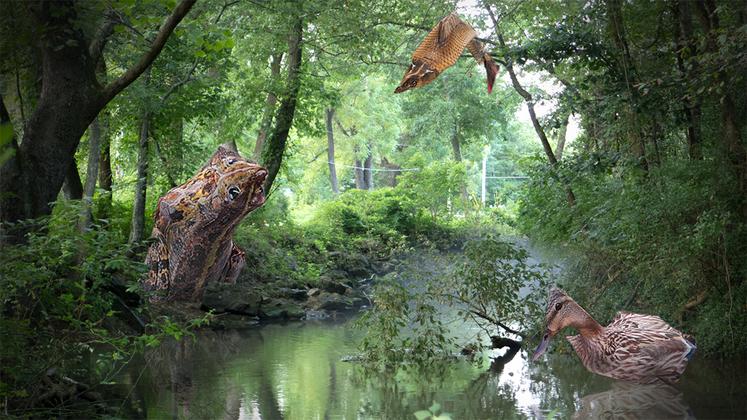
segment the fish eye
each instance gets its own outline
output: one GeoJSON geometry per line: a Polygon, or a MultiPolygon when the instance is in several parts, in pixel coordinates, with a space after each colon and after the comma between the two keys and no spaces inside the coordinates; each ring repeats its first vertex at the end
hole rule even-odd
{"type": "Polygon", "coordinates": [[[228,193],[231,200],[235,200],[237,198],[241,191],[239,187],[235,186],[231,186],[228,190],[228,193]]]}
{"type": "Polygon", "coordinates": [[[558,311],[562,308],[562,303],[557,303],[555,306],[555,310],[558,311]]]}

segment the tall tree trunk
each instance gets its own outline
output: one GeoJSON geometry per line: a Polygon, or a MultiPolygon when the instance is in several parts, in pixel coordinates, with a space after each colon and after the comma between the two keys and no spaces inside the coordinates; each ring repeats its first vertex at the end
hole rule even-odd
{"type": "Polygon", "coordinates": [[[326,108],[325,115],[328,145],[327,151],[328,157],[328,162],[330,177],[330,181],[332,190],[335,195],[339,194],[339,189],[335,163],[335,157],[333,125],[332,123],[335,110],[332,108],[326,108]]]}
{"type": "Polygon", "coordinates": [[[558,130],[557,135],[557,144],[555,152],[558,161],[561,161],[563,154],[566,142],[567,134],[567,130],[569,122],[570,116],[570,112],[568,112],[563,115],[563,120],[558,130]]]}
{"type": "Polygon", "coordinates": [[[71,200],[80,200],[83,196],[83,187],[77,166],[77,162],[73,159],[67,169],[62,189],[66,199],[71,200]]]}
{"type": "MultiPolygon", "coordinates": [[[[356,189],[367,189],[366,187],[364,173],[364,167],[362,162],[357,156],[354,161],[355,181],[356,189]]],[[[354,155],[358,156],[360,152],[359,146],[354,146],[354,155]]]]}
{"type": "MultiPolygon", "coordinates": [[[[269,194],[272,186],[280,168],[285,150],[288,135],[292,125],[300,87],[300,69],[302,61],[302,41],[304,25],[301,14],[294,16],[288,43],[289,48],[288,65],[287,92],[278,109],[275,126],[263,149],[262,156],[262,163],[269,170],[263,189],[269,194]]],[[[297,10],[299,14],[300,5],[297,10]]]]}
{"type": "Polygon", "coordinates": [[[458,125],[455,125],[454,129],[450,138],[451,145],[452,147],[453,157],[456,162],[462,162],[462,157],[461,150],[459,138],[459,129],[458,125]]]}
{"type": "Polygon", "coordinates": [[[0,201],[0,216],[4,222],[50,214],[51,208],[50,203],[56,199],[72,161],[80,139],[86,129],[103,107],[141,74],[160,53],[166,41],[176,26],[192,7],[196,0],[183,0],[174,10],[159,31],[147,52],[118,78],[105,87],[101,86],[95,76],[95,63],[89,50],[89,41],[82,31],[77,12],[77,2],[44,0],[29,4],[39,26],[44,29],[40,49],[42,60],[42,89],[36,108],[28,121],[22,141],[13,157],[0,168],[0,189],[5,193],[0,201]],[[75,106],[75,113],[70,112],[71,103],[75,106]]]}
{"type": "MultiPolygon", "coordinates": [[[[4,97],[0,94],[0,164],[3,170],[2,175],[10,178],[0,178],[0,186],[4,187],[0,191],[6,193],[5,185],[20,181],[19,180],[22,168],[18,167],[22,163],[18,160],[12,157],[18,153],[19,147],[11,119],[5,104],[4,97]]],[[[6,201],[0,197],[0,216],[0,220],[19,220],[30,212],[29,205],[29,200],[23,196],[17,196],[21,201],[20,205],[5,205],[6,201]]],[[[0,223],[0,245],[7,243],[18,243],[24,240],[24,231],[17,229],[7,229],[8,225],[0,223]]],[[[23,194],[28,191],[22,190],[18,192],[23,194]]]]}
{"type": "Polygon", "coordinates": [[[373,165],[371,148],[367,146],[368,154],[366,158],[363,163],[363,175],[364,189],[369,190],[374,190],[373,175],[373,165]]]}
{"type": "MultiPolygon", "coordinates": [[[[675,29],[674,34],[677,51],[676,58],[679,71],[682,77],[687,80],[694,79],[698,71],[698,64],[696,60],[689,60],[689,58],[697,54],[697,46],[693,37],[692,10],[691,0],[678,0],[672,9],[675,20],[674,25],[675,29]]],[[[700,101],[691,95],[686,95],[684,100],[687,125],[688,154],[691,160],[702,160],[701,112],[700,101]]]]}
{"type": "MultiPolygon", "coordinates": [[[[731,163],[741,193],[743,218],[747,221],[747,150],[740,139],[743,123],[738,116],[736,102],[727,89],[720,100],[721,104],[723,127],[723,145],[728,159],[731,163]]],[[[713,0],[699,0],[695,5],[696,13],[706,33],[706,49],[712,53],[719,53],[717,38],[720,31],[720,21],[716,4],[713,0]]],[[[717,81],[724,86],[730,86],[732,82],[724,70],[717,70],[717,81]]]]}
{"type": "MultiPolygon", "coordinates": [[[[459,125],[455,124],[450,140],[454,159],[457,162],[462,162],[462,157],[461,148],[459,136],[459,125]]],[[[463,207],[465,211],[468,211],[468,200],[469,202],[467,187],[466,185],[462,185],[460,191],[463,203],[463,207]]]]}
{"type": "MultiPolygon", "coordinates": [[[[176,178],[174,176],[174,172],[179,172],[181,163],[183,159],[181,152],[183,141],[183,118],[179,117],[164,125],[163,129],[152,133],[150,139],[154,148],[156,157],[160,160],[162,169],[166,177],[169,188],[173,188],[177,186],[176,178]],[[179,151],[175,155],[166,156],[161,149],[161,142],[169,139],[173,139],[168,143],[178,146],[171,149],[179,151]]],[[[165,106],[165,99],[162,100],[158,108],[162,110],[165,106]]],[[[236,145],[233,139],[230,143],[235,150],[236,145]]]]}
{"type": "Polygon", "coordinates": [[[621,53],[621,68],[624,76],[629,98],[629,103],[625,105],[625,109],[623,113],[632,126],[632,129],[628,130],[628,138],[634,153],[642,170],[648,172],[648,163],[646,155],[645,141],[638,113],[639,95],[635,86],[638,85],[637,72],[631,56],[622,14],[622,0],[609,0],[606,2],[609,22],[609,28],[614,42],[617,48],[621,53]]]}
{"type": "Polygon", "coordinates": [[[137,166],[137,175],[130,233],[128,242],[131,244],[142,241],[144,237],[145,215],[145,209],[147,188],[148,166],[148,141],[150,129],[150,114],[147,110],[142,113],[140,124],[140,129],[138,153],[137,166]]]}
{"type": "MultiPolygon", "coordinates": [[[[506,68],[509,74],[513,87],[524,99],[535,131],[542,145],[549,162],[552,166],[557,166],[558,161],[549,142],[544,129],[537,118],[534,106],[534,101],[532,95],[522,87],[516,75],[512,62],[509,59],[506,64],[506,68]]],[[[506,45],[502,36],[498,31],[498,22],[490,6],[485,6],[493,22],[498,40],[501,47],[505,49],[506,45]]],[[[568,184],[565,188],[568,204],[570,206],[574,206],[576,200],[575,195],[568,184]]]]}
{"type": "Polygon", "coordinates": [[[83,199],[81,211],[81,218],[79,228],[83,231],[90,226],[92,217],[92,206],[99,169],[100,157],[101,157],[100,148],[102,134],[101,125],[98,117],[96,117],[89,128],[90,137],[89,142],[89,150],[85,184],[83,188],[83,199]]]}
{"type": "Polygon", "coordinates": [[[261,159],[263,146],[271,126],[277,100],[276,90],[279,81],[280,71],[283,53],[276,53],[272,55],[272,59],[270,67],[271,71],[268,92],[263,112],[263,115],[258,135],[256,140],[253,154],[253,158],[257,160],[261,159]]]}
{"type": "Polygon", "coordinates": [[[102,127],[102,134],[100,148],[100,156],[98,176],[98,182],[99,188],[105,192],[98,201],[97,212],[98,219],[109,219],[112,203],[112,186],[113,180],[111,164],[111,143],[109,135],[109,128],[108,113],[104,112],[104,118],[100,115],[98,118],[102,127]]]}

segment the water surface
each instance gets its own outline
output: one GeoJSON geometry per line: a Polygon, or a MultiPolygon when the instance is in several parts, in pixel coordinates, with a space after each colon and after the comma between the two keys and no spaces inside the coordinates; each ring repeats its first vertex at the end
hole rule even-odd
{"type": "Polygon", "coordinates": [[[437,402],[455,419],[546,418],[550,412],[561,418],[699,418],[747,418],[747,366],[741,362],[716,363],[696,356],[680,382],[674,388],[624,384],[586,372],[574,355],[550,355],[542,363],[528,364],[526,351],[521,351],[507,363],[480,366],[458,361],[442,379],[415,377],[404,374],[390,376],[367,373],[356,364],[342,361],[343,356],[354,354],[360,333],[351,320],[271,324],[240,331],[208,331],[198,334],[195,341],[165,343],[140,362],[131,364],[122,380],[132,387],[131,399],[140,416],[151,418],[246,419],[355,419],[359,418],[414,419],[413,413],[437,402]]]}

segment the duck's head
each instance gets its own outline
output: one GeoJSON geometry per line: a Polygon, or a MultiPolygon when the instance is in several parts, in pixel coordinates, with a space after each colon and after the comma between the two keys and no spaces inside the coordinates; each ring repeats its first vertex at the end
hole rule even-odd
{"type": "Polygon", "coordinates": [[[545,320],[546,328],[541,342],[535,351],[532,357],[532,361],[536,361],[546,350],[551,339],[561,330],[569,326],[577,326],[583,324],[589,314],[562,290],[558,288],[553,288],[550,292],[546,311],[545,320]]]}

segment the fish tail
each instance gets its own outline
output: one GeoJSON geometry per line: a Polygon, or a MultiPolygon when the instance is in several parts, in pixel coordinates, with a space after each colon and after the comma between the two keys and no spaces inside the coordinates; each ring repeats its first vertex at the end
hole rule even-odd
{"type": "Polygon", "coordinates": [[[485,53],[484,64],[487,76],[488,93],[492,93],[493,84],[498,73],[499,67],[495,62],[490,55],[486,54],[485,53]]]}

